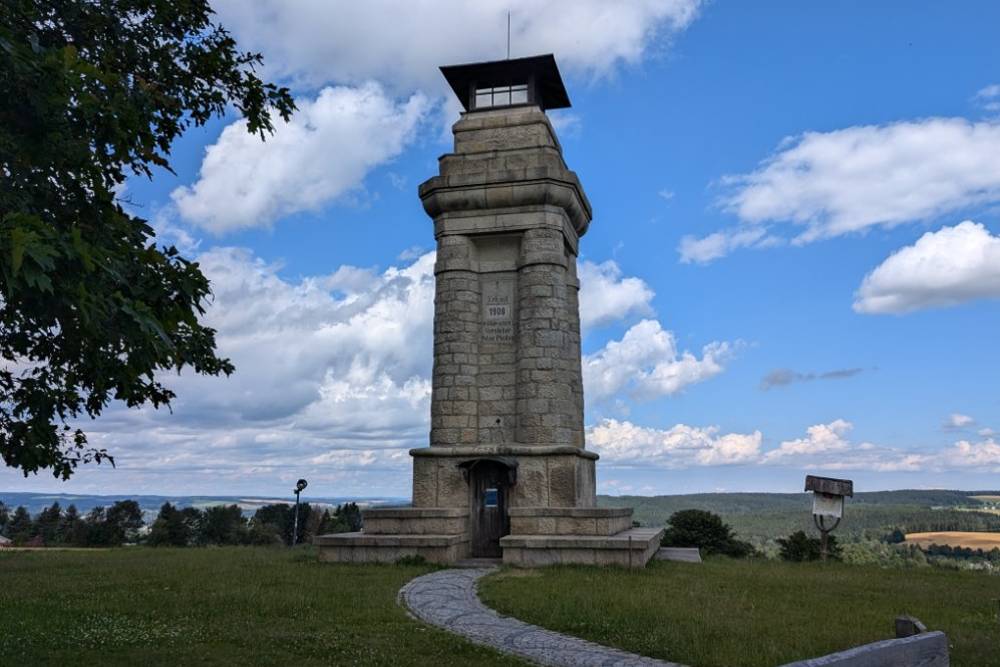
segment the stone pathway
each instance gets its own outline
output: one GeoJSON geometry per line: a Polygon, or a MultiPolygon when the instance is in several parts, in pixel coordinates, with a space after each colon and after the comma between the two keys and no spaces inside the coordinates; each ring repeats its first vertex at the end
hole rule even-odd
{"type": "Polygon", "coordinates": [[[493,568],[477,569],[449,569],[431,573],[412,580],[400,590],[400,599],[411,612],[422,621],[454,633],[476,643],[489,646],[538,664],[566,667],[620,667],[631,666],[684,667],[679,665],[640,656],[547,630],[509,617],[504,617],[484,605],[477,596],[476,586],[479,579],[494,570],[493,568]]]}

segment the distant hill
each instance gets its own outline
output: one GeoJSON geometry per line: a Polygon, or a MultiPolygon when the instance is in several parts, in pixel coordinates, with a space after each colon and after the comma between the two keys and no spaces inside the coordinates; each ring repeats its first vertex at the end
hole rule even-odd
{"type": "MultiPolygon", "coordinates": [[[[997,495],[992,491],[901,490],[858,493],[846,502],[845,517],[835,534],[844,538],[879,537],[897,528],[905,532],[918,532],[948,530],[983,531],[1000,531],[1000,516],[974,510],[982,504],[972,496],[997,495]]],[[[700,509],[719,514],[744,538],[758,543],[787,535],[797,530],[815,531],[811,515],[812,493],[705,493],[697,494],[661,496],[598,496],[598,505],[606,507],[631,507],[635,509],[634,519],[645,525],[664,525],[674,512],[685,509],[700,509]]]]}
{"type": "MultiPolygon", "coordinates": [[[[0,501],[9,507],[23,506],[33,515],[57,502],[64,508],[73,503],[83,515],[98,506],[108,507],[117,501],[130,499],[138,501],[148,523],[158,512],[165,501],[182,508],[187,507],[203,508],[215,505],[239,505],[246,515],[252,515],[259,507],[270,504],[293,503],[294,497],[279,498],[255,496],[172,496],[128,494],[122,495],[88,495],[18,493],[0,491],[0,501]]],[[[320,506],[334,506],[347,502],[355,502],[362,507],[380,505],[398,505],[407,504],[410,500],[397,498],[315,497],[303,495],[301,501],[320,506]]]]}

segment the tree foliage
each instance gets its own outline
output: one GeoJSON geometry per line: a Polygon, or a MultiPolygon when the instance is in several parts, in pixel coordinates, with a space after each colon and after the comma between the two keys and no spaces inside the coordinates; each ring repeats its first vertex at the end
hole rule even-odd
{"type": "Polygon", "coordinates": [[[207,0],[5,0],[0,5],[0,357],[7,361],[0,369],[0,457],[26,474],[45,469],[66,480],[80,464],[113,460],[107,451],[89,446],[84,432],[72,424],[80,416],[96,417],[114,399],[130,407],[167,405],[175,395],[156,378],[159,372],[187,367],[208,375],[229,374],[234,366],[215,354],[215,332],[199,322],[210,294],[208,282],[197,264],[186,259],[173,247],[159,247],[150,224],[123,209],[115,195],[129,174],[151,177],[155,168],[169,169],[170,146],[188,127],[202,125],[234,104],[246,119],[248,131],[264,135],[272,130],[272,111],[287,119],[295,106],[287,90],[259,80],[253,69],[262,62],[259,54],[239,52],[232,37],[213,19],[207,0]]]}
{"type": "MultiPolygon", "coordinates": [[[[820,560],[821,554],[821,540],[817,537],[810,537],[803,531],[797,531],[784,538],[777,539],[779,545],[781,558],[786,561],[799,562],[820,560]]],[[[834,535],[829,535],[828,540],[829,558],[839,559],[841,555],[841,549],[834,535]]]]}
{"type": "Polygon", "coordinates": [[[667,547],[697,547],[705,555],[720,554],[735,557],[745,557],[753,554],[754,550],[751,545],[736,538],[730,526],[724,523],[718,515],[703,510],[692,509],[676,512],[670,518],[668,527],[660,544],[667,547]]]}

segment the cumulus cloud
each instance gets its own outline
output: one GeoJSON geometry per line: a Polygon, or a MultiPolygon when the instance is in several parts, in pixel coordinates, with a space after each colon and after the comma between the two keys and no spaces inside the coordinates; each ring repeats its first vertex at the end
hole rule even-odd
{"type": "Polygon", "coordinates": [[[763,459],[768,462],[794,456],[813,455],[847,450],[850,446],[846,436],[854,428],[851,423],[841,418],[827,424],[820,424],[808,427],[806,437],[782,442],[777,449],[769,451],[763,459]]]}
{"type": "Polygon", "coordinates": [[[602,263],[596,263],[586,260],[579,263],[581,325],[585,330],[620,320],[630,315],[647,315],[652,313],[650,303],[655,294],[644,281],[636,277],[623,277],[622,272],[616,262],[609,260],[602,263]]]}
{"type": "Polygon", "coordinates": [[[652,428],[614,419],[605,419],[587,429],[587,446],[600,454],[605,464],[621,467],[635,466],[671,469],[738,464],[788,467],[816,471],[850,471],[905,472],[969,470],[1000,472],[1000,446],[990,433],[978,441],[962,440],[940,450],[927,452],[881,446],[870,442],[855,442],[851,440],[852,423],[842,418],[808,427],[804,437],[782,441],[778,447],[767,451],[762,450],[763,437],[760,431],[749,433],[723,433],[715,426],[703,428],[679,424],[667,429],[652,428]]]}
{"type": "Polygon", "coordinates": [[[765,391],[771,388],[785,386],[795,383],[817,380],[844,379],[853,377],[863,372],[863,368],[855,368],[839,369],[820,373],[808,372],[804,373],[785,368],[780,368],[771,371],[762,378],[760,388],[765,391]]]}
{"type": "Polygon", "coordinates": [[[865,277],[857,292],[853,307],[856,312],[869,314],[904,313],[926,308],[949,306],[980,298],[1000,298],[1000,236],[992,235],[984,225],[970,221],[965,221],[957,225],[926,233],[912,245],[903,247],[889,257],[865,277]]]}
{"type": "Polygon", "coordinates": [[[679,424],[664,430],[638,426],[628,421],[606,419],[587,430],[588,447],[600,454],[604,463],[615,465],[654,465],[667,468],[739,464],[753,462],[758,458],[763,435],[758,431],[746,434],[735,433],[721,434],[719,428],[714,426],[702,428],[679,424]]]}
{"type": "Polygon", "coordinates": [[[992,121],[974,122],[960,118],[931,118],[876,126],[858,126],[827,132],[809,132],[784,140],[778,150],[751,173],[722,179],[730,191],[721,201],[723,208],[735,214],[746,226],[714,233],[702,239],[688,237],[680,246],[682,260],[708,262],[739,248],[758,246],[758,241],[777,234],[781,225],[789,223],[796,229],[791,242],[801,244],[866,230],[875,226],[888,227],[931,219],[978,205],[1000,202],[1000,124],[992,121]]]}
{"type": "Polygon", "coordinates": [[[111,479],[103,470],[84,470],[76,487],[113,483],[132,488],[183,489],[195,492],[224,487],[237,492],[288,486],[307,472],[316,493],[388,493],[405,496],[409,487],[409,448],[426,445],[429,415],[434,253],[425,254],[408,264],[379,271],[345,265],[332,273],[293,280],[281,276],[281,265],[265,263],[245,249],[215,248],[196,257],[213,286],[214,298],[204,322],[217,330],[219,353],[232,359],[237,371],[227,379],[184,374],[162,378],[178,395],[170,411],[114,409],[87,427],[93,444],[114,451],[118,468],[111,479]]]}
{"type": "Polygon", "coordinates": [[[600,351],[583,357],[583,373],[586,397],[590,400],[602,401],[623,391],[638,399],[648,399],[675,394],[690,385],[704,381],[722,372],[738,345],[725,342],[713,342],[703,347],[701,359],[689,351],[679,352],[674,333],[663,329],[659,321],[644,319],[630,328],[620,340],[609,341],[600,351]]]}
{"type": "Polygon", "coordinates": [[[198,178],[194,185],[177,188],[172,197],[182,218],[216,234],[249,227],[268,227],[281,218],[298,212],[315,210],[361,187],[365,176],[374,168],[395,158],[414,138],[418,125],[429,107],[426,96],[418,93],[401,102],[393,99],[376,83],[367,83],[357,87],[326,87],[313,99],[297,98],[298,110],[288,123],[277,120],[275,134],[265,141],[246,132],[246,121],[241,119],[225,128],[216,142],[207,147],[198,178]]]}
{"type": "Polygon", "coordinates": [[[886,472],[918,471],[926,468],[935,459],[931,455],[881,446],[868,442],[856,444],[850,440],[850,434],[854,427],[852,423],[843,419],[837,419],[831,422],[808,427],[805,437],[783,441],[778,447],[763,454],[758,462],[765,464],[797,467],[802,469],[836,471],[847,470],[860,470],[886,472]]]}
{"type": "Polygon", "coordinates": [[[328,83],[358,83],[372,79],[382,81],[397,91],[445,90],[438,66],[458,63],[501,59],[506,56],[507,12],[511,12],[511,55],[515,57],[554,52],[563,69],[590,77],[609,76],[619,64],[633,64],[695,20],[700,0],[640,0],[624,3],[608,3],[601,0],[577,0],[573,2],[524,0],[439,0],[435,2],[403,2],[383,0],[355,3],[303,0],[296,2],[293,12],[283,0],[219,0],[212,4],[224,25],[233,32],[242,47],[262,52],[273,75],[315,88],[328,83]]]}
{"type": "Polygon", "coordinates": [[[1000,445],[991,436],[981,441],[975,442],[963,440],[956,443],[951,447],[942,452],[939,458],[942,466],[952,468],[973,468],[983,472],[1000,472],[1000,445]]]}

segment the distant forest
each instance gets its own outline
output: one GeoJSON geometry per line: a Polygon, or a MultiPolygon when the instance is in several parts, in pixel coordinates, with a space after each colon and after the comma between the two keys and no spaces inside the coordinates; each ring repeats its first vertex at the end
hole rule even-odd
{"type": "MultiPolygon", "coordinates": [[[[842,541],[869,539],[880,540],[896,529],[904,533],[934,531],[971,531],[1000,532],[1000,515],[975,510],[983,505],[970,496],[1000,495],[995,491],[903,490],[859,493],[846,501],[845,517],[835,532],[842,541]]],[[[811,514],[812,494],[738,493],[707,493],[670,496],[600,496],[597,504],[607,507],[634,507],[634,520],[643,525],[664,525],[674,512],[686,509],[702,509],[719,515],[731,526],[739,537],[757,545],[786,536],[795,531],[815,532],[811,514]]]]}
{"type": "Polygon", "coordinates": [[[13,509],[0,502],[0,535],[10,539],[15,546],[42,547],[112,547],[127,544],[145,544],[151,546],[276,545],[309,542],[317,534],[357,531],[361,529],[361,511],[356,503],[345,503],[331,509],[322,509],[303,502],[297,507],[287,504],[270,504],[260,507],[248,518],[237,504],[219,504],[204,508],[179,507],[165,501],[151,523],[144,522],[144,513],[136,499],[114,501],[109,507],[97,506],[82,514],[73,503],[64,508],[56,501],[33,516],[23,504],[13,509]]]}

